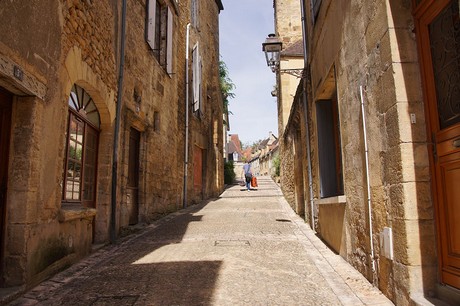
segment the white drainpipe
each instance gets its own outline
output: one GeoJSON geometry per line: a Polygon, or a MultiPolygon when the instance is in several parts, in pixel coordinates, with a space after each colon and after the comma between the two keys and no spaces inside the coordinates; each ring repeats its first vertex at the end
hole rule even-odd
{"type": "Polygon", "coordinates": [[[188,154],[189,132],[189,51],[190,29],[190,23],[188,23],[186,30],[186,46],[185,77],[186,81],[185,92],[186,99],[185,100],[185,145],[184,152],[185,150],[184,157],[184,176],[183,197],[183,208],[187,208],[187,186],[188,158],[189,158],[188,154]]]}
{"type": "Polygon", "coordinates": [[[363,88],[364,87],[360,86],[360,93],[362,116],[363,126],[365,155],[366,173],[367,195],[368,213],[369,229],[370,251],[371,266],[373,277],[374,277],[376,272],[374,251],[373,236],[372,210],[371,195],[370,181],[369,172],[369,156],[367,138],[367,131],[365,111],[364,102],[363,92],[363,88]]]}

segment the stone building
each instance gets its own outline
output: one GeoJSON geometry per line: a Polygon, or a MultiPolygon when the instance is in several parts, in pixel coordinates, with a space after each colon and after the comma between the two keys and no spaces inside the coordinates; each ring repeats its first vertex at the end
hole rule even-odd
{"type": "Polygon", "coordinates": [[[95,246],[115,240],[125,227],[141,223],[147,223],[163,215],[207,198],[217,196],[223,189],[223,119],[218,69],[218,16],[223,7],[220,0],[157,0],[125,1],[110,1],[74,0],[40,1],[18,1],[0,4],[0,189],[0,277],[2,288],[21,285],[27,288],[90,253],[95,246]]]}
{"type": "MultiPolygon", "coordinates": [[[[458,91],[459,81],[459,2],[454,0],[354,1],[313,0],[303,1],[307,54],[304,76],[298,85],[284,134],[280,134],[282,168],[281,181],[283,191],[291,205],[312,227],[327,244],[356,268],[397,305],[425,304],[428,298],[437,303],[436,299],[459,304],[460,276],[459,204],[460,168],[460,112],[458,91]]],[[[277,19],[290,18],[290,13],[278,11],[275,15],[277,19]]],[[[277,33],[282,40],[283,31],[277,33]]]]}
{"type": "Polygon", "coordinates": [[[269,132],[269,137],[261,141],[261,142],[255,149],[254,147],[255,152],[253,154],[258,157],[259,163],[259,175],[266,176],[274,176],[275,168],[274,164],[274,160],[278,155],[278,138],[271,132],[269,132]]]}

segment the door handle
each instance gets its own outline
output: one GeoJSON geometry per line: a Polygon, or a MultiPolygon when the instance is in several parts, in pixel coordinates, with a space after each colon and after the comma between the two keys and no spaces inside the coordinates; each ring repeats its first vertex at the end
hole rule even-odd
{"type": "Polygon", "coordinates": [[[453,144],[453,147],[458,148],[460,148],[460,139],[455,139],[457,140],[454,140],[452,144],[453,144]]]}

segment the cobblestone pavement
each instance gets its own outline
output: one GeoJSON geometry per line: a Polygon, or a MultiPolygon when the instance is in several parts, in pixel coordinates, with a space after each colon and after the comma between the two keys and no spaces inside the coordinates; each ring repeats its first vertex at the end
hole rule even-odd
{"type": "Polygon", "coordinates": [[[168,216],[148,226],[140,232],[130,236],[118,244],[105,247],[59,274],[41,284],[14,301],[9,305],[225,305],[394,305],[339,256],[330,251],[315,235],[304,221],[294,213],[284,199],[277,185],[268,178],[260,177],[258,190],[246,191],[240,186],[233,186],[225,191],[218,199],[188,208],[168,216]]]}

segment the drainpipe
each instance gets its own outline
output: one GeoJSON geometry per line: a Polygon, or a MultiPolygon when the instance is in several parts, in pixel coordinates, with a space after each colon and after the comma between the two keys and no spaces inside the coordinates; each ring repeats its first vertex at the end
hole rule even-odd
{"type": "Polygon", "coordinates": [[[188,159],[189,127],[189,51],[190,29],[190,23],[188,23],[186,30],[186,54],[185,59],[186,57],[185,64],[185,84],[186,82],[185,91],[185,145],[184,152],[185,150],[184,157],[184,175],[183,198],[183,208],[187,208],[187,185],[188,159]]]}
{"type": "Polygon", "coordinates": [[[116,242],[116,216],[117,194],[117,179],[118,157],[119,138],[119,134],[121,119],[121,112],[122,96],[123,88],[124,68],[125,46],[126,13],[127,0],[122,0],[122,18],[120,44],[120,56],[119,75],[118,88],[117,99],[116,116],[114,136],[113,152],[112,171],[112,179],[111,202],[110,232],[110,240],[112,244],[116,242]]]}
{"type": "MultiPolygon", "coordinates": [[[[303,96],[302,94],[305,121],[306,139],[307,154],[308,170],[309,192],[309,199],[311,211],[311,227],[313,231],[315,231],[314,214],[313,190],[312,179],[312,165],[311,158],[310,139],[308,119],[308,108],[307,85],[309,73],[302,78],[303,88],[303,96]]],[[[308,52],[307,50],[308,46],[306,29],[305,12],[304,1],[302,0],[300,1],[301,9],[302,31],[303,41],[303,45],[304,69],[308,69],[308,52]]]]}
{"type": "Polygon", "coordinates": [[[361,106],[363,126],[364,140],[365,157],[366,173],[367,195],[368,213],[369,229],[370,245],[370,251],[371,267],[373,278],[376,279],[375,275],[376,271],[375,262],[374,248],[373,239],[373,233],[372,212],[371,193],[369,173],[369,156],[367,138],[367,132],[365,111],[364,102],[363,92],[363,88],[364,87],[360,86],[360,92],[361,106]]]}

